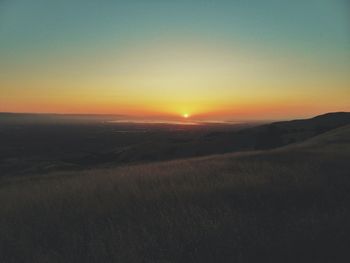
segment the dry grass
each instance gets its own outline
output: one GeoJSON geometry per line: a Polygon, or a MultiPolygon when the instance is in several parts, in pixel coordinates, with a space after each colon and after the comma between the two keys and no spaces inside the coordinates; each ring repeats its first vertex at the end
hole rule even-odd
{"type": "Polygon", "coordinates": [[[349,128],[317,139],[317,144],[301,145],[268,152],[261,152],[216,156],[110,169],[60,173],[27,178],[5,178],[0,186],[0,262],[153,262],[349,262],[350,258],[347,250],[350,243],[350,155],[349,128]]]}

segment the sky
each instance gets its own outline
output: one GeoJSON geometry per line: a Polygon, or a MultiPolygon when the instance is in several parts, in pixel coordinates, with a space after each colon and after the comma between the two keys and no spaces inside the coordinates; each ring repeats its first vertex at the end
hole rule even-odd
{"type": "Polygon", "coordinates": [[[77,113],[119,114],[138,116],[182,116],[186,114],[193,118],[232,119],[276,119],[304,117],[331,111],[350,111],[350,2],[346,0],[249,0],[176,0],[130,0],[126,1],[98,0],[0,0],[0,112],[77,113]]]}

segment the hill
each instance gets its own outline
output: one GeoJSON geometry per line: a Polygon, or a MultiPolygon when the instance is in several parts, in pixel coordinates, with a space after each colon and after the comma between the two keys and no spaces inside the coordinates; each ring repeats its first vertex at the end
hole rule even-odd
{"type": "Polygon", "coordinates": [[[5,114],[0,115],[0,175],[12,176],[16,175],[45,174],[52,171],[92,169],[106,167],[114,167],[127,164],[148,163],[158,161],[179,159],[234,152],[271,149],[302,141],[328,131],[350,123],[350,113],[340,112],[324,114],[310,119],[272,123],[258,126],[254,123],[247,123],[227,125],[221,124],[185,125],[155,124],[129,123],[118,123],[105,122],[105,118],[109,118],[113,116],[93,116],[59,115],[52,117],[51,115],[5,114]]]}
{"type": "Polygon", "coordinates": [[[350,126],[346,126],[306,141],[274,150],[219,155],[190,159],[121,167],[110,169],[94,169],[85,171],[63,172],[42,176],[3,178],[0,187],[0,262],[211,262],[349,262],[348,246],[350,242],[350,162],[350,126]]]}
{"type": "Polygon", "coordinates": [[[122,152],[115,154],[112,163],[139,162],[145,162],[174,159],[225,153],[233,152],[259,150],[263,150],[276,148],[290,144],[304,141],[310,138],[345,125],[350,124],[350,112],[336,112],[317,116],[313,118],[272,123],[250,128],[241,129],[232,131],[213,131],[192,139],[183,141],[175,140],[166,140],[147,142],[139,145],[135,145],[122,152]]]}

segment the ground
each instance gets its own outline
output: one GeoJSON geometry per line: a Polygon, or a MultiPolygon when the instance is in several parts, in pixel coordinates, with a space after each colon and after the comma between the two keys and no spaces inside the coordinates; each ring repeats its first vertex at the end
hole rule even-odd
{"type": "Polygon", "coordinates": [[[93,169],[82,171],[60,172],[36,176],[3,178],[0,188],[0,252],[0,262],[258,262],[349,262],[350,226],[350,127],[346,126],[321,135],[307,141],[272,150],[218,155],[197,158],[119,167],[107,169],[93,169]]]}

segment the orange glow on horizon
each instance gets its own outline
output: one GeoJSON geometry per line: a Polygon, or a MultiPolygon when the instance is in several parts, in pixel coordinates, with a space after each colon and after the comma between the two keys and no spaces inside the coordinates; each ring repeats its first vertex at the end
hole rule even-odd
{"type": "Polygon", "coordinates": [[[19,101],[15,103],[4,102],[0,106],[0,112],[19,112],[42,113],[79,114],[111,114],[122,115],[140,118],[153,119],[158,118],[172,120],[186,119],[201,120],[252,120],[266,120],[307,117],[333,111],[349,111],[348,107],[335,107],[330,103],[322,105],[318,105],[311,103],[290,101],[288,104],[286,101],[276,102],[268,101],[264,102],[249,103],[245,102],[229,104],[230,103],[214,104],[208,104],[188,106],[190,103],[186,106],[166,105],[162,102],[157,105],[142,104],[138,105],[132,104],[117,105],[113,102],[103,103],[90,102],[80,103],[67,100],[64,102],[55,100],[40,103],[35,101],[29,102],[19,101]]]}
{"type": "MultiPolygon", "coordinates": [[[[148,118],[185,119],[272,119],[291,118],[309,116],[332,111],[350,111],[349,104],[348,78],[319,74],[322,69],[304,73],[304,67],[297,67],[296,59],[287,57],[286,62],[272,56],[267,58],[263,56],[256,50],[247,50],[237,45],[206,45],[201,42],[181,40],[185,43],[166,43],[127,48],[118,55],[100,53],[96,61],[102,63],[91,63],[88,68],[83,61],[71,61],[65,58],[54,59],[54,65],[39,68],[32,67],[20,72],[20,76],[9,74],[8,78],[1,80],[0,112],[68,113],[85,114],[115,114],[148,118]],[[71,72],[82,72],[76,75],[71,72]]],[[[317,69],[318,65],[300,58],[301,62],[309,67],[317,69]]]]}

